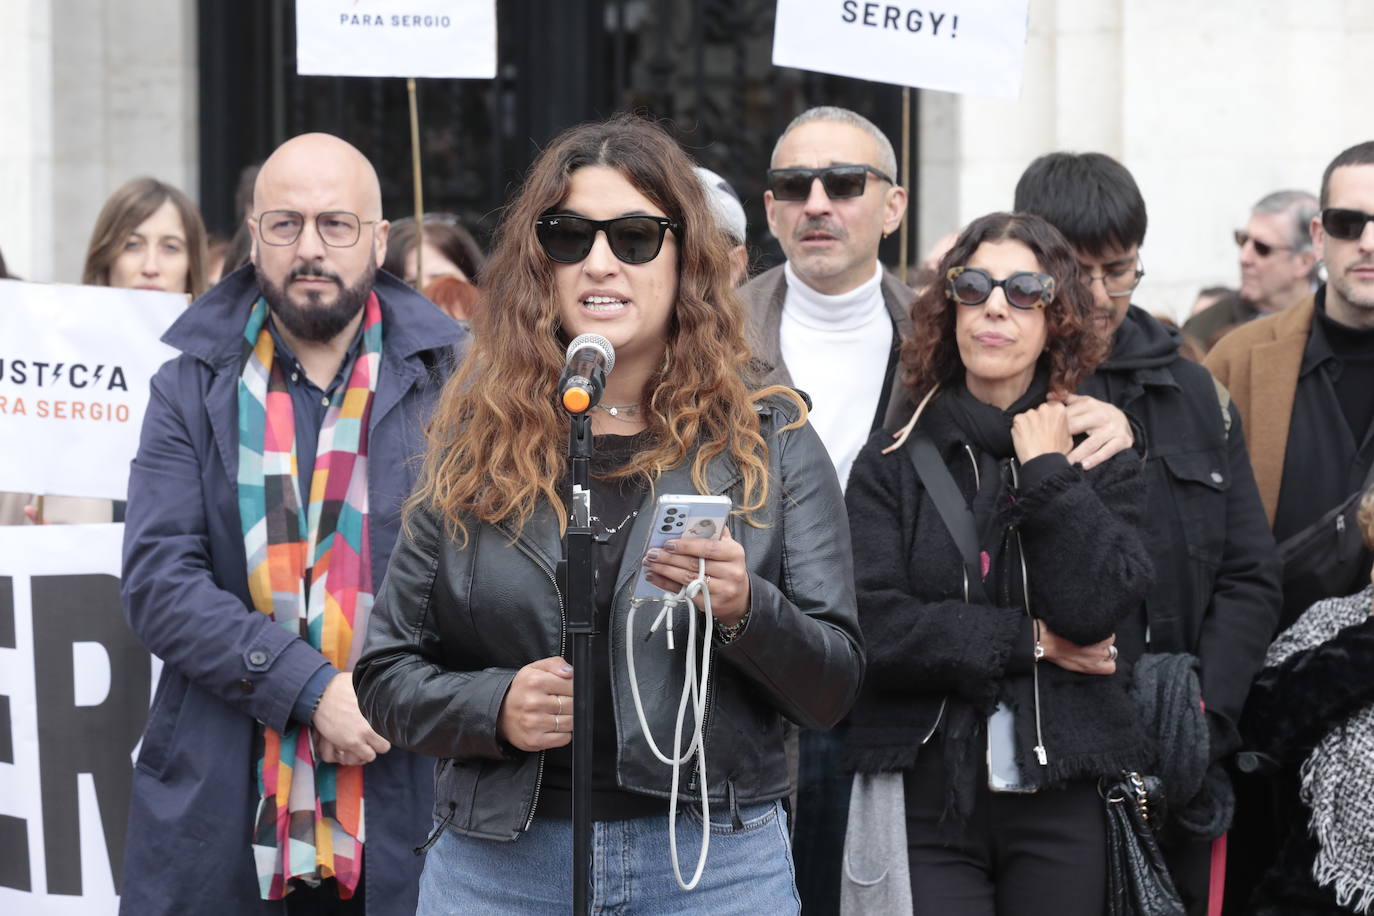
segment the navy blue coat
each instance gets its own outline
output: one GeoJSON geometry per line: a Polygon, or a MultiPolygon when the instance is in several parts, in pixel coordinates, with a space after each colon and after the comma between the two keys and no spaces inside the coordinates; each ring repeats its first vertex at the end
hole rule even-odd
{"type": "MultiPolygon", "coordinates": [[[[135,767],[120,912],[134,914],[281,914],[284,904],[260,901],[250,839],[257,800],[254,744],[262,724],[285,731],[297,696],[322,660],[319,652],[251,607],[235,482],[238,468],[237,397],[243,327],[258,291],[252,266],[236,271],[198,300],[171,327],[162,339],[182,352],[158,371],[130,477],[122,592],[129,623],[146,646],[165,661],[135,767]]],[[[369,498],[374,582],[380,584],[398,534],[400,505],[413,485],[426,421],[465,337],[457,324],[392,276],[379,271],[374,286],[381,303],[384,326],[383,354],[369,429],[369,498]]],[[[412,854],[432,825],[432,760],[396,748],[365,769],[365,886],[368,914],[413,914],[422,859],[412,854]]]]}

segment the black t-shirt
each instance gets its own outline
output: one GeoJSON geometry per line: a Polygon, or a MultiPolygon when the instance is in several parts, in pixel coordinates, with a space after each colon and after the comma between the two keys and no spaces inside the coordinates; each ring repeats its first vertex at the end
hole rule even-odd
{"type": "MultiPolygon", "coordinates": [[[[592,681],[594,688],[593,755],[591,813],[593,820],[620,820],[666,813],[669,800],[622,791],[616,783],[617,734],[611,695],[610,672],[611,614],[617,577],[626,551],[640,551],[643,545],[628,544],[634,516],[641,505],[648,488],[642,478],[603,479],[605,475],[622,467],[648,443],[645,433],[632,436],[595,435],[594,454],[589,466],[593,521],[592,527],[597,536],[595,555],[596,580],[595,598],[598,635],[592,639],[592,681]]],[[[542,817],[571,818],[572,744],[548,752],[538,813],[542,817]]],[[[581,673],[575,674],[578,683],[586,683],[581,673]]]]}

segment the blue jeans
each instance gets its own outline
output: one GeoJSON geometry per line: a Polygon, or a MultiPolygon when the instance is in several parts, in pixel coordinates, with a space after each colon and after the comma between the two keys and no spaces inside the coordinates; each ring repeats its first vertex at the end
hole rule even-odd
{"type": "MultiPolygon", "coordinates": [[[[589,911],[600,914],[736,914],[756,916],[800,913],[785,815],[780,801],[740,807],[743,830],[732,827],[729,810],[712,810],[710,848],[702,879],[694,891],[682,891],[673,875],[666,816],[594,823],[589,911]]],[[[448,916],[452,914],[568,914],[572,908],[571,857],[571,821],[536,818],[529,830],[510,843],[466,837],[446,829],[428,853],[420,883],[418,916],[448,916]]],[[[694,806],[678,811],[677,848],[684,879],[690,880],[700,854],[701,814],[694,806]]]]}

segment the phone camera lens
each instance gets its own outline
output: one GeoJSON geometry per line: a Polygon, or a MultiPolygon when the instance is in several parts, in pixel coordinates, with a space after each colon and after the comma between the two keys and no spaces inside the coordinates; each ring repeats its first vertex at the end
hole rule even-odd
{"type": "Polygon", "coordinates": [[[673,529],[671,525],[666,524],[662,526],[661,531],[670,533],[673,529]]]}
{"type": "Polygon", "coordinates": [[[668,508],[666,511],[666,515],[673,516],[677,514],[678,510],[675,508],[668,508]]]}

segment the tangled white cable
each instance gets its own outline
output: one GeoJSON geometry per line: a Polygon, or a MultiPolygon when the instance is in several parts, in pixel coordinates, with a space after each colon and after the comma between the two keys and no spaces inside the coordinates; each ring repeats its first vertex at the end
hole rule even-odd
{"type": "Polygon", "coordinates": [[[641,730],[655,756],[663,763],[672,767],[669,825],[669,841],[675,878],[682,889],[690,891],[696,887],[704,871],[709,845],[710,817],[703,729],[704,725],[712,640],[708,625],[700,642],[700,672],[696,668],[697,638],[697,615],[691,601],[698,594],[703,595],[705,615],[708,621],[712,619],[711,600],[705,572],[705,558],[699,558],[699,575],[675,594],[665,592],[660,613],[649,629],[650,636],[666,621],[667,649],[674,651],[673,612],[678,604],[687,604],[688,628],[684,682],[675,725],[673,749],[680,748],[687,707],[691,704],[695,721],[691,741],[680,757],[665,755],[657,746],[645,716],[636,675],[634,652],[634,622],[638,601],[632,600],[627,618],[626,658],[633,701],[641,730]],[[690,760],[695,752],[697,759],[697,770],[701,788],[702,830],[701,851],[695,872],[690,882],[683,881],[677,850],[676,827],[680,766],[690,760]]]}

